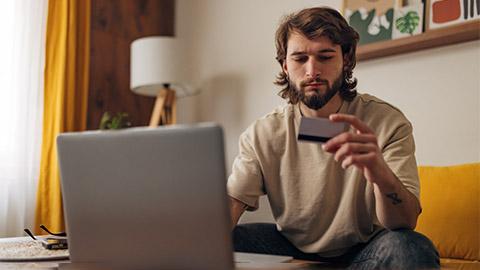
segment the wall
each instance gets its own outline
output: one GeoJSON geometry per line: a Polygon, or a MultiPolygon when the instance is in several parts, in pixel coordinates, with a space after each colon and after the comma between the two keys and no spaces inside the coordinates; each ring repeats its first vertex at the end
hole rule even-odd
{"type": "MultiPolygon", "coordinates": [[[[180,122],[218,121],[225,129],[227,167],[230,168],[237,151],[238,135],[253,121],[284,102],[275,94],[279,91],[272,83],[279,67],[274,58],[274,33],[280,17],[286,13],[306,7],[326,5],[339,9],[342,1],[272,0],[257,1],[221,0],[177,0],[176,23],[177,36],[185,43],[184,51],[188,58],[188,78],[202,92],[197,96],[179,100],[180,122]]],[[[417,147],[418,164],[445,165],[480,161],[480,115],[479,111],[480,99],[480,41],[466,43],[358,63],[354,74],[359,80],[358,91],[371,93],[399,107],[413,123],[417,147]]],[[[271,220],[267,205],[264,198],[259,213],[244,215],[243,221],[259,220],[266,221],[271,220]]]]}
{"type": "Polygon", "coordinates": [[[174,0],[93,0],[91,10],[91,46],[90,73],[87,124],[87,129],[98,129],[100,120],[104,112],[109,111],[113,113],[128,112],[133,126],[147,125],[153,106],[154,98],[139,96],[130,91],[130,45],[133,40],[144,36],[159,35],[173,36],[174,32],[174,10],[175,4],[174,0]]]}
{"type": "Polygon", "coordinates": [[[400,108],[411,121],[413,125],[417,148],[416,154],[418,163],[424,165],[446,165],[480,161],[480,41],[465,43],[370,61],[360,63],[355,75],[359,78],[359,89],[367,91],[388,101],[400,108]]]}

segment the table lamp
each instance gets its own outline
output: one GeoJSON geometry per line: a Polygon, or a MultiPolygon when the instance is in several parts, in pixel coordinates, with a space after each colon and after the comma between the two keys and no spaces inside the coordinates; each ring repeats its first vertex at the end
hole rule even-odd
{"type": "Polygon", "coordinates": [[[149,124],[150,127],[155,127],[160,124],[167,125],[176,123],[176,99],[188,95],[188,88],[182,84],[182,80],[181,55],[176,39],[174,37],[162,36],[154,36],[137,39],[131,43],[131,67],[130,88],[134,93],[149,96],[156,96],[156,100],[149,124]]]}

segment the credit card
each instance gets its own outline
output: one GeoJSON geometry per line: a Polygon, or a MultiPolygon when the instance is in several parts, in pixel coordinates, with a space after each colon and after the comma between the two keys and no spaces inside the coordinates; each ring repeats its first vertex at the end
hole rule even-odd
{"type": "Polygon", "coordinates": [[[326,118],[318,118],[302,117],[301,119],[298,137],[297,139],[300,141],[308,141],[312,142],[323,143],[336,136],[337,135],[346,131],[346,124],[342,122],[332,122],[326,118]]]}

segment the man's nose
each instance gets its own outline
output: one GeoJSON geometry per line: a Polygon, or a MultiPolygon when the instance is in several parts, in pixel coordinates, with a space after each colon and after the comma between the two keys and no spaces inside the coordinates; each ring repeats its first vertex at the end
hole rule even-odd
{"type": "Polygon", "coordinates": [[[306,76],[309,78],[316,78],[320,76],[320,69],[318,61],[317,61],[314,59],[311,58],[307,61],[306,66],[306,76]]]}

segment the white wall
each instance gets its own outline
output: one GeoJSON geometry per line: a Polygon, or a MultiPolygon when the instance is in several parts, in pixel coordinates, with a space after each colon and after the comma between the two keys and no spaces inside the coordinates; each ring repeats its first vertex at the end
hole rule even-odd
{"type": "MultiPolygon", "coordinates": [[[[227,162],[229,169],[237,152],[238,135],[254,120],[267,113],[284,101],[276,95],[279,89],[272,84],[280,66],[275,62],[274,34],[281,15],[307,7],[325,5],[339,9],[342,1],[272,0],[177,0],[176,15],[176,36],[184,42],[184,51],[188,58],[189,69],[186,75],[201,92],[197,96],[179,100],[179,120],[183,122],[214,121],[224,125],[227,162]]],[[[480,110],[480,41],[466,43],[358,63],[354,74],[359,80],[359,91],[373,94],[400,108],[412,122],[417,145],[417,159],[419,164],[445,165],[480,161],[480,110]]],[[[256,220],[271,220],[267,210],[261,209],[258,214],[244,216],[243,221],[256,220]]]]}
{"type": "Polygon", "coordinates": [[[446,165],[480,161],[480,105],[480,41],[474,41],[451,46],[443,47],[369,61],[359,63],[355,73],[359,80],[358,88],[373,94],[393,104],[401,109],[413,124],[417,148],[416,154],[418,163],[424,165],[446,165]]]}

